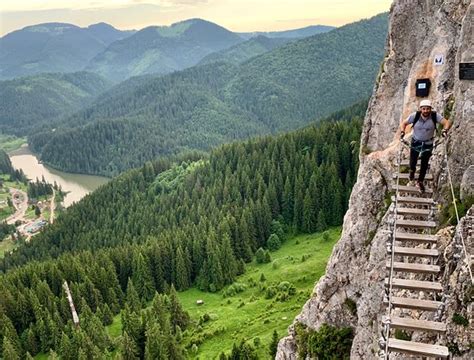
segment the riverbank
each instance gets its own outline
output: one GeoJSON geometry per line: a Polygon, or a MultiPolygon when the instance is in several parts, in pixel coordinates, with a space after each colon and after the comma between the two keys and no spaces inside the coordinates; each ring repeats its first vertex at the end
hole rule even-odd
{"type": "Polygon", "coordinates": [[[35,155],[31,151],[28,146],[25,144],[18,149],[9,153],[10,159],[14,168],[18,170],[21,169],[28,178],[33,181],[37,178],[40,179],[44,178],[46,182],[53,184],[56,183],[66,195],[64,198],[63,205],[66,208],[83,198],[83,197],[109,181],[111,180],[105,177],[90,175],[76,174],[59,171],[41,163],[35,155]]]}
{"type": "Polygon", "coordinates": [[[16,150],[20,148],[24,145],[28,143],[26,137],[23,137],[19,138],[12,135],[8,135],[0,133],[0,149],[1,149],[8,153],[16,150]]]}

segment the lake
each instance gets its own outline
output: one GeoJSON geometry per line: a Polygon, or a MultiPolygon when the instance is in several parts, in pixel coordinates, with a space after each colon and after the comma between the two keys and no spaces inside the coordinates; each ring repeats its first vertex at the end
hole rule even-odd
{"type": "Polygon", "coordinates": [[[78,201],[86,195],[96,189],[101,185],[106,183],[111,180],[105,177],[70,173],[60,171],[51,168],[38,162],[39,161],[26,145],[8,154],[15,169],[21,169],[29,179],[34,180],[37,178],[41,180],[42,176],[49,183],[53,184],[55,182],[61,187],[63,191],[68,192],[64,200],[63,204],[66,208],[73,203],[78,201]]]}

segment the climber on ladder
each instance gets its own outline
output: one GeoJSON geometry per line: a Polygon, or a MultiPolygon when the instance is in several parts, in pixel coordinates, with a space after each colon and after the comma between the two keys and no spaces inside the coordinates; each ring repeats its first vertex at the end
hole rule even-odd
{"type": "Polygon", "coordinates": [[[436,129],[436,125],[439,123],[443,126],[442,135],[445,138],[451,125],[450,121],[444,118],[439,114],[432,110],[432,105],[430,100],[422,100],[419,106],[420,110],[409,115],[409,117],[401,123],[400,128],[401,132],[399,137],[403,140],[407,126],[412,124],[413,130],[413,134],[410,149],[410,160],[409,185],[415,185],[415,174],[418,157],[421,159],[421,165],[417,185],[420,191],[424,193],[424,179],[428,168],[429,160],[432,154],[434,134],[436,129]]]}

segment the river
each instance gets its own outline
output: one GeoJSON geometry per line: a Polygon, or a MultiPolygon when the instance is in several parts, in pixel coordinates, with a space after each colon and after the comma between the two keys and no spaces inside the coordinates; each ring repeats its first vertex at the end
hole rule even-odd
{"type": "Polygon", "coordinates": [[[78,201],[86,195],[96,189],[101,185],[106,183],[111,180],[105,177],[70,173],[59,171],[39,163],[36,157],[26,145],[8,154],[15,169],[21,169],[29,179],[34,180],[37,178],[41,180],[42,176],[49,183],[53,184],[55,182],[61,187],[63,191],[68,192],[64,200],[63,204],[66,208],[73,203],[78,201]]]}

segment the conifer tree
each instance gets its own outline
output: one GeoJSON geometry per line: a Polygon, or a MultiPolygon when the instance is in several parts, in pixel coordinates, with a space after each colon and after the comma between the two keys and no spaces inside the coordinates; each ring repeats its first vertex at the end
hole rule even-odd
{"type": "Polygon", "coordinates": [[[73,360],[76,358],[77,354],[68,336],[63,332],[61,338],[60,346],[59,348],[59,352],[61,356],[61,359],[68,360],[73,360]]]}
{"type": "Polygon", "coordinates": [[[175,274],[175,280],[176,288],[180,290],[187,289],[190,285],[190,275],[189,275],[184,253],[180,245],[178,245],[177,248],[175,257],[176,261],[175,274]]]}
{"type": "Polygon", "coordinates": [[[272,335],[272,339],[269,345],[269,353],[272,359],[274,358],[277,352],[278,345],[279,339],[278,334],[276,330],[274,330],[272,335]]]}
{"type": "Polygon", "coordinates": [[[315,216],[314,211],[313,200],[310,192],[307,188],[306,193],[304,198],[303,207],[303,213],[302,230],[308,233],[314,232],[315,228],[315,216]]]}
{"type": "Polygon", "coordinates": [[[219,256],[221,260],[223,277],[224,284],[228,284],[232,283],[235,279],[237,268],[236,262],[231,245],[231,241],[228,234],[224,234],[220,248],[220,252],[219,256]]]}
{"type": "Polygon", "coordinates": [[[126,302],[130,308],[131,312],[138,312],[141,308],[141,302],[139,298],[138,294],[133,283],[132,279],[129,278],[127,286],[126,297],[126,302]]]}
{"type": "Polygon", "coordinates": [[[148,325],[146,332],[146,341],[144,357],[145,360],[165,359],[169,359],[166,338],[162,332],[158,324],[159,323],[151,322],[148,325]]]}
{"type": "Polygon", "coordinates": [[[134,251],[132,264],[133,274],[132,279],[137,292],[139,297],[142,301],[146,301],[151,300],[155,291],[153,281],[151,274],[149,265],[147,259],[145,259],[143,255],[137,251],[134,251]]]}
{"type": "Polygon", "coordinates": [[[303,217],[304,199],[303,186],[301,177],[295,174],[294,188],[294,192],[295,198],[294,197],[293,220],[293,224],[296,229],[301,229],[302,221],[303,217]]]}
{"type": "Polygon", "coordinates": [[[282,214],[286,224],[291,224],[293,220],[293,194],[291,184],[289,177],[290,176],[287,176],[285,181],[282,198],[282,214]]]}
{"type": "Polygon", "coordinates": [[[121,340],[121,354],[120,358],[123,360],[139,360],[137,347],[132,337],[130,337],[126,331],[124,331],[121,340]]]}
{"type": "Polygon", "coordinates": [[[170,291],[169,297],[170,303],[170,314],[171,324],[173,332],[176,332],[177,326],[181,329],[186,329],[189,323],[190,319],[189,315],[182,307],[179,301],[176,290],[175,290],[174,286],[171,286],[170,291]]]}
{"type": "Polygon", "coordinates": [[[12,343],[8,337],[4,336],[3,338],[2,349],[2,354],[4,359],[19,360],[20,358],[19,352],[12,343]]]}
{"type": "Polygon", "coordinates": [[[324,215],[323,210],[320,210],[318,214],[316,229],[317,227],[317,231],[323,231],[327,229],[326,216],[324,215]]]}

